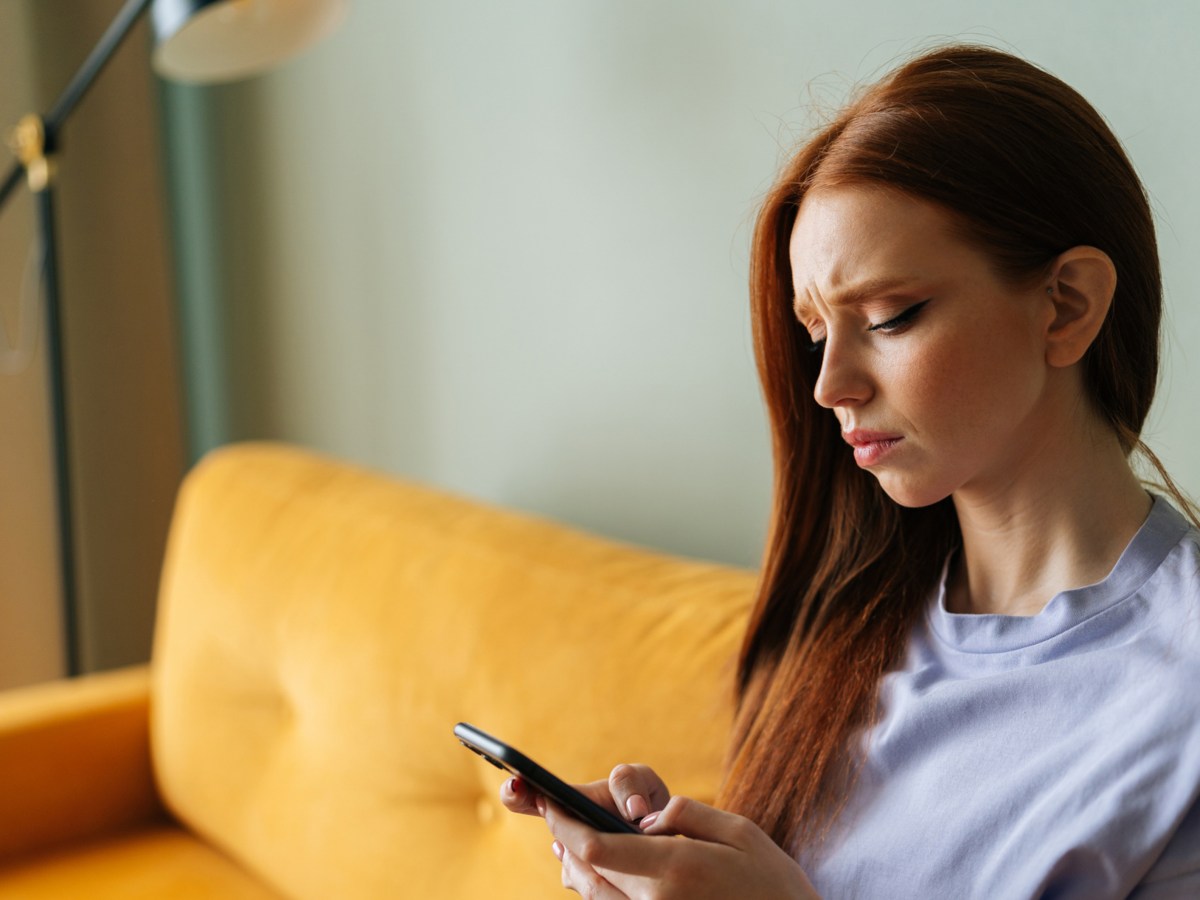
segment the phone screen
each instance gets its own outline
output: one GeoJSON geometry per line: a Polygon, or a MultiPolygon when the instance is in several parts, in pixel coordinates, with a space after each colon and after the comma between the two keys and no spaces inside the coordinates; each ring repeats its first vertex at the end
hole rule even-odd
{"type": "Polygon", "coordinates": [[[557,803],[572,815],[599,831],[614,833],[642,834],[634,825],[620,818],[552,774],[512,747],[466,723],[457,723],[453,733],[463,745],[497,767],[523,779],[536,790],[557,803]]]}

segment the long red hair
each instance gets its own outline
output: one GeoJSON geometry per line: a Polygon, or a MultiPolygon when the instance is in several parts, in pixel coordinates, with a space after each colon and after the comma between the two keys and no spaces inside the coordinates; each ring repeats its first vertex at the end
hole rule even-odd
{"type": "Polygon", "coordinates": [[[741,653],[737,679],[738,708],[720,804],[754,819],[782,846],[798,853],[824,835],[855,776],[863,730],[874,720],[881,677],[896,664],[959,535],[950,500],[920,509],[899,508],[847,453],[833,414],[817,406],[812,394],[820,363],[793,312],[788,240],[805,193],[818,186],[875,182],[939,205],[992,261],[1000,275],[1018,285],[1040,276],[1057,254],[1081,244],[1107,251],[1119,276],[1110,314],[1084,361],[1087,391],[1100,416],[1110,423],[1128,453],[1134,450],[1156,386],[1162,287],[1153,224],[1144,190],[1119,143],[1099,114],[1072,88],[1032,64],[991,48],[952,45],[919,56],[861,95],[798,152],[764,200],[753,237],[750,286],[756,353],[772,432],[775,469],[773,513],[758,596],[741,653]]]}

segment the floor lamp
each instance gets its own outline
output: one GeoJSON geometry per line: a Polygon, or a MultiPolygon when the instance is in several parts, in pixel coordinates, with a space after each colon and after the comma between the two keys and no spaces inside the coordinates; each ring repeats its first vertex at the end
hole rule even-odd
{"type": "Polygon", "coordinates": [[[81,651],[63,342],[64,323],[60,304],[54,198],[54,162],[64,125],[108,61],[144,13],[150,8],[154,34],[153,67],[162,76],[183,81],[206,82],[233,80],[261,72],[285,60],[331,32],[343,18],[350,0],[127,0],[47,115],[26,115],[15,127],[10,141],[17,158],[0,184],[0,210],[23,179],[35,196],[38,235],[42,251],[41,270],[46,321],[48,376],[53,440],[64,650],[68,675],[81,674],[81,651]]]}

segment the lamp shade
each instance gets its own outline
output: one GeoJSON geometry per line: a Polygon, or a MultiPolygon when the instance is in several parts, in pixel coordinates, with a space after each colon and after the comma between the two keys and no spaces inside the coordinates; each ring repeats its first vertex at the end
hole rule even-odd
{"type": "Polygon", "coordinates": [[[345,16],[350,0],[153,0],[152,15],[155,43],[153,66],[160,75],[174,80],[194,82],[214,82],[238,79],[266,70],[301,52],[333,31],[345,16]]]}

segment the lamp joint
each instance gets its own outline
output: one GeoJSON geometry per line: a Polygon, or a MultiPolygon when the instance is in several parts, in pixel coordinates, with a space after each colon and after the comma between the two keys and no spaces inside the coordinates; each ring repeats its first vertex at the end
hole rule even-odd
{"type": "Polygon", "coordinates": [[[46,190],[51,181],[53,173],[53,161],[47,153],[47,139],[45,123],[41,117],[35,114],[28,114],[18,122],[9,140],[10,146],[25,170],[30,190],[36,193],[46,190]]]}

